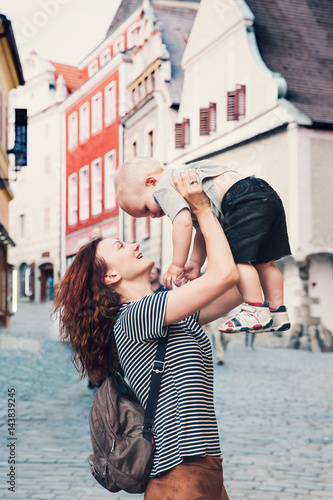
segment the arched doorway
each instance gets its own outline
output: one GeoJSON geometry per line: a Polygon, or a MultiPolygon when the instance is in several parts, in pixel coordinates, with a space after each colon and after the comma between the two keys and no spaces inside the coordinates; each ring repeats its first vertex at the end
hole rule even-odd
{"type": "Polygon", "coordinates": [[[53,291],[53,278],[54,280],[53,271],[53,265],[50,263],[46,263],[39,266],[40,272],[40,287],[41,285],[40,294],[40,298],[42,302],[46,301],[48,299],[52,299],[53,297],[53,292],[50,296],[48,292],[51,284],[52,288],[53,291]]]}

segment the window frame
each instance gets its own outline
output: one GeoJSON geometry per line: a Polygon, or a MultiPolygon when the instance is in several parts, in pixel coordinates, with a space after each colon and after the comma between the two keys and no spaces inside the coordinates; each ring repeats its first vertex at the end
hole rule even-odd
{"type": "Polygon", "coordinates": [[[75,111],[68,115],[68,151],[72,151],[76,149],[78,145],[78,113],[79,112],[75,111]],[[74,127],[73,122],[75,122],[75,126],[74,127]]]}
{"type": "Polygon", "coordinates": [[[91,134],[94,135],[98,134],[102,129],[103,127],[103,95],[101,91],[98,91],[91,99],[91,134]],[[100,105],[101,106],[97,107],[97,101],[98,103],[100,99],[100,105]],[[98,112],[96,111],[100,111],[100,117],[98,112]]]}
{"type": "Polygon", "coordinates": [[[111,81],[104,89],[104,123],[106,126],[109,125],[115,121],[117,116],[117,87],[116,81],[111,81]],[[112,112],[109,111],[112,110],[112,112]]]}
{"type": "Polygon", "coordinates": [[[111,59],[111,50],[109,46],[108,48],[103,51],[100,55],[99,57],[100,67],[102,67],[106,65],[111,59]]]}
{"type": "Polygon", "coordinates": [[[114,175],[116,171],[116,150],[114,149],[104,154],[104,210],[110,211],[116,209],[116,198],[114,186],[114,175]],[[108,164],[108,159],[113,157],[113,167],[110,171],[114,173],[109,176],[109,172],[107,172],[109,163],[108,164]],[[113,205],[109,205],[108,201],[110,198],[110,192],[112,192],[114,201],[113,205]],[[111,186],[111,189],[108,187],[111,186]]]}
{"type": "Polygon", "coordinates": [[[79,111],[79,137],[80,143],[83,143],[89,139],[90,135],[90,105],[89,101],[87,101],[82,105],[80,106],[79,111]],[[87,110],[87,114],[85,126],[83,126],[83,111],[84,111],[87,110]],[[84,136],[83,134],[83,130],[86,130],[86,134],[84,136]]]}
{"type": "Polygon", "coordinates": [[[78,184],[77,180],[78,176],[76,171],[74,173],[68,176],[68,217],[67,216],[69,226],[73,226],[77,225],[78,219],[78,199],[77,201],[78,189],[77,184],[78,184]],[[75,188],[76,189],[72,190],[72,186],[74,186],[73,179],[75,179],[75,188]],[[73,214],[75,214],[75,221],[73,215],[73,214]],[[75,203],[72,203],[73,200],[75,200],[75,203]]]}
{"type": "Polygon", "coordinates": [[[79,220],[84,221],[88,220],[90,216],[90,198],[89,194],[90,188],[89,190],[90,185],[89,180],[89,165],[84,165],[86,166],[81,167],[79,171],[79,220]],[[87,171],[86,182],[83,186],[83,174],[87,171]],[[87,195],[84,199],[83,194],[85,191],[87,195]],[[85,212],[84,210],[85,207],[85,212]]]}
{"type": "Polygon", "coordinates": [[[91,162],[91,216],[97,216],[101,214],[103,210],[103,206],[102,183],[102,158],[100,157],[95,159],[95,160],[91,162]],[[96,178],[95,171],[98,164],[100,167],[100,173],[99,178],[96,178]],[[100,186],[97,190],[96,185],[100,184],[100,186]],[[98,202],[98,208],[96,211],[96,205],[98,202]]]}
{"type": "Polygon", "coordinates": [[[96,57],[88,66],[88,77],[90,78],[95,74],[98,72],[99,68],[98,60],[96,57]]]}

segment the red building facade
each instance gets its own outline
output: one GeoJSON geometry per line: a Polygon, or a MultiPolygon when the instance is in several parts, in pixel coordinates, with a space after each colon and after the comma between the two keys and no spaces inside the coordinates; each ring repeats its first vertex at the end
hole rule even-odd
{"type": "MultiPolygon", "coordinates": [[[[88,242],[96,235],[115,238],[119,238],[119,208],[116,202],[113,179],[115,170],[123,160],[122,155],[123,130],[120,120],[120,112],[125,115],[126,87],[126,51],[138,46],[138,36],[143,17],[143,10],[139,6],[122,24],[116,17],[110,27],[107,38],[88,56],[79,67],[81,84],[68,98],[62,107],[65,121],[63,142],[65,146],[64,163],[66,163],[65,201],[66,211],[66,262],[68,266],[81,246],[88,242]]],[[[117,12],[118,18],[122,12],[117,12]]]]}

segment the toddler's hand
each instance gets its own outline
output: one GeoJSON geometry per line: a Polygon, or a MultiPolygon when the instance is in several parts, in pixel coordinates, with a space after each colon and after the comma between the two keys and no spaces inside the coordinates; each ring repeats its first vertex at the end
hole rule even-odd
{"type": "Polygon", "coordinates": [[[196,279],[200,276],[201,265],[196,262],[192,261],[188,261],[185,265],[184,276],[188,282],[189,281],[196,279]]]}
{"type": "Polygon", "coordinates": [[[177,286],[178,281],[182,279],[184,275],[184,268],[182,267],[177,266],[171,263],[163,278],[163,283],[164,287],[168,287],[172,290],[172,282],[177,286]]]}

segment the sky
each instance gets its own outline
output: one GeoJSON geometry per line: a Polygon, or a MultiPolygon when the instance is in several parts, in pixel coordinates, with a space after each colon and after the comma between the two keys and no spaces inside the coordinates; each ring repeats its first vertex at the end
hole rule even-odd
{"type": "Polygon", "coordinates": [[[0,13],[5,15],[11,21],[21,61],[28,57],[31,51],[35,50],[40,56],[52,61],[73,65],[77,65],[105,38],[106,32],[112,20],[121,0],[0,0],[0,13]]]}

